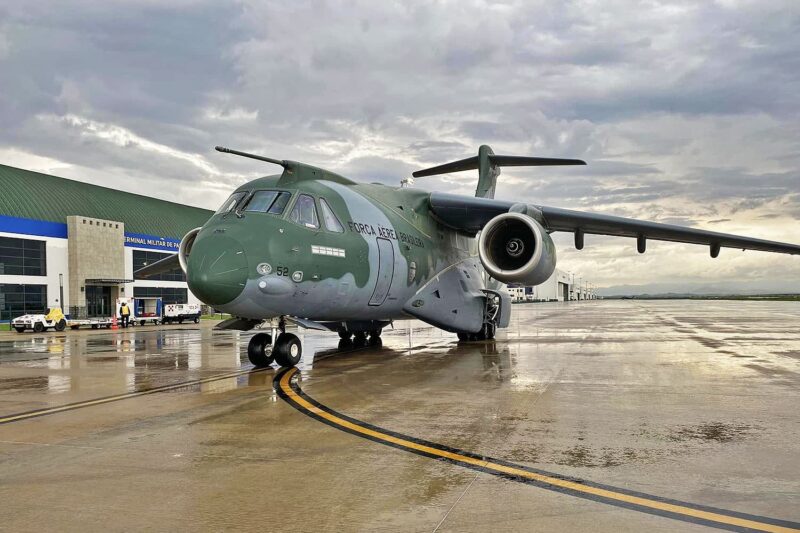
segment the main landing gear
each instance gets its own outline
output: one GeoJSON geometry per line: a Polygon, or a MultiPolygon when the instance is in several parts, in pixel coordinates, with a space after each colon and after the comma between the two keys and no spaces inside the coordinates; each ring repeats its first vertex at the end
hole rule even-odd
{"type": "Polygon", "coordinates": [[[486,322],[482,327],[480,331],[476,333],[462,332],[456,333],[460,342],[477,341],[490,340],[495,338],[496,326],[493,322],[486,322]]]}
{"type": "Polygon", "coordinates": [[[486,303],[484,313],[484,320],[483,325],[479,331],[475,333],[471,332],[456,332],[460,342],[481,341],[494,339],[495,337],[500,309],[501,304],[498,297],[494,297],[487,295],[486,303]]]}
{"type": "Polygon", "coordinates": [[[292,367],[298,364],[302,355],[302,345],[299,339],[295,334],[285,332],[285,322],[281,318],[277,328],[279,332],[273,345],[272,335],[265,333],[258,333],[252,337],[248,345],[248,358],[253,365],[260,368],[270,366],[274,360],[280,367],[292,367]]]}

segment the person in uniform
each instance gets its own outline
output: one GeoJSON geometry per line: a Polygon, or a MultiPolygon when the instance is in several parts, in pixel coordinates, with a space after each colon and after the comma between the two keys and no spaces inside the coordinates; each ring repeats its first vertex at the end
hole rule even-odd
{"type": "Polygon", "coordinates": [[[123,301],[120,306],[119,313],[121,320],[123,328],[127,328],[129,324],[130,314],[130,309],[127,304],[128,303],[123,301]]]}

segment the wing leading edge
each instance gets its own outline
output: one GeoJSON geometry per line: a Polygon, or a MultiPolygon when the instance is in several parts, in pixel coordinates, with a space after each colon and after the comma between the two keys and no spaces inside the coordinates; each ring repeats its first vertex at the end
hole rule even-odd
{"type": "MultiPolygon", "coordinates": [[[[608,215],[577,211],[545,206],[529,205],[528,209],[547,231],[573,232],[577,249],[583,248],[583,235],[588,234],[605,235],[636,238],[639,251],[644,252],[646,239],[706,245],[710,247],[712,257],[717,257],[721,248],[731,248],[800,255],[800,245],[791,244],[716,232],[669,224],[665,224],[608,215]]],[[[431,210],[438,219],[452,228],[469,233],[476,233],[493,217],[508,211],[517,204],[512,202],[482,198],[477,198],[441,193],[432,193],[430,199],[431,210]]]]}

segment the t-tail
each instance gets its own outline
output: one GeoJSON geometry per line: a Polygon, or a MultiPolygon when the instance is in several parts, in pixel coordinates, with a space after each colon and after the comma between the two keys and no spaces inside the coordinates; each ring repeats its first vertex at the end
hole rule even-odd
{"type": "Polygon", "coordinates": [[[475,197],[494,198],[497,178],[500,174],[500,166],[551,166],[574,165],[586,165],[584,161],[576,159],[549,158],[518,156],[496,155],[488,145],[483,145],[479,147],[478,155],[457,161],[418,171],[412,173],[415,178],[434,175],[470,170],[479,169],[479,179],[475,194],[475,197]]]}

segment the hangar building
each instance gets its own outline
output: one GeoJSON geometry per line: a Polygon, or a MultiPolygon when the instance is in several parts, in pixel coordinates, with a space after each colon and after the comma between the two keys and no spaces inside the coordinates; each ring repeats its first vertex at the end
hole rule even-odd
{"type": "Polygon", "coordinates": [[[0,164],[0,323],[30,312],[41,312],[49,306],[60,306],[73,318],[111,315],[117,298],[161,296],[165,303],[201,303],[189,290],[183,272],[177,270],[147,279],[135,279],[134,270],[177,252],[180,240],[185,233],[204,224],[214,212],[206,210],[12,167],[0,164]]]}
{"type": "Polygon", "coordinates": [[[505,288],[514,302],[542,302],[587,300],[596,299],[594,287],[581,277],[557,268],[547,281],[537,286],[527,286],[516,284],[510,284],[505,288]]]}

